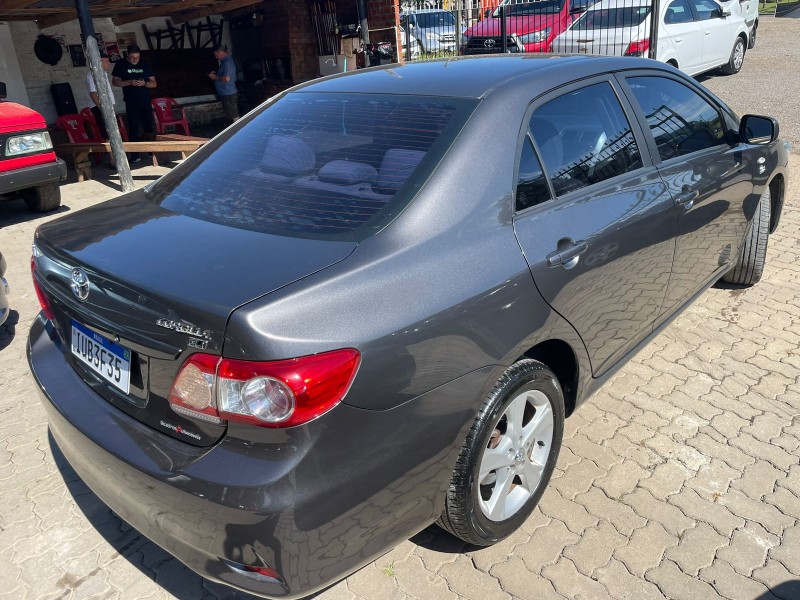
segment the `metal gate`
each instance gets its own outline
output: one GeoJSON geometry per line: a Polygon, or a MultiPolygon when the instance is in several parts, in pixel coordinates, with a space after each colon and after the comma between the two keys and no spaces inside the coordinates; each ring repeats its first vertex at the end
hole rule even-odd
{"type": "Polygon", "coordinates": [[[405,62],[460,55],[535,52],[545,52],[627,56],[655,56],[658,20],[653,21],[652,13],[658,14],[659,0],[501,0],[427,0],[407,0],[401,3],[400,37],[405,62]]]}

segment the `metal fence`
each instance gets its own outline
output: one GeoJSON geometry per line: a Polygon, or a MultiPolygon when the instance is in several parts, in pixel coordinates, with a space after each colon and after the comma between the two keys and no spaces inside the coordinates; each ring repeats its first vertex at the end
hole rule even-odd
{"type": "Polygon", "coordinates": [[[638,3],[627,0],[535,0],[406,0],[401,3],[400,34],[402,58],[405,62],[450,56],[528,52],[551,52],[630,56],[654,56],[656,40],[651,14],[659,5],[658,0],[642,0],[638,3]]]}

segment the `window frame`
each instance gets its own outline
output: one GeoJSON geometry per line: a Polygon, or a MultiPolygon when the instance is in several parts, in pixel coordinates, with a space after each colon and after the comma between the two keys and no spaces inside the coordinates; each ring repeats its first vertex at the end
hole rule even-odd
{"type": "Polygon", "coordinates": [[[692,23],[700,23],[695,7],[692,0],[685,0],[687,6],[688,6],[691,17],[691,20],[678,23],[666,23],[666,13],[670,5],[679,0],[670,0],[666,10],[665,9],[663,17],[661,20],[661,24],[665,26],[686,25],[692,23]]]}
{"type": "Polygon", "coordinates": [[[513,176],[512,210],[515,217],[535,212],[569,201],[577,196],[597,187],[608,185],[654,166],[651,148],[641,126],[639,118],[614,73],[610,72],[573,81],[560,86],[533,99],[526,110],[517,143],[513,176]],[[615,176],[580,188],[559,197],[555,192],[551,177],[534,137],[530,131],[530,122],[534,112],[543,105],[558,98],[600,83],[608,83],[614,94],[633,133],[639,152],[642,165],[633,170],[615,176]],[[536,157],[539,162],[551,193],[551,200],[543,202],[520,211],[516,211],[517,189],[523,144],[526,138],[530,140],[536,157]]]}
{"type": "Polygon", "coordinates": [[[721,105],[719,101],[687,76],[685,78],[679,74],[668,71],[641,69],[623,71],[616,74],[622,90],[636,115],[637,120],[644,129],[648,150],[655,166],[669,165],[687,158],[700,156],[705,153],[717,152],[721,149],[728,150],[737,144],[731,144],[731,131],[738,132],[739,120],[726,105],[721,105]],[[660,155],[655,138],[647,122],[646,118],[627,80],[639,77],[657,77],[671,80],[693,91],[715,109],[726,127],[726,132],[720,144],[684,155],[663,160],[660,155]]]}

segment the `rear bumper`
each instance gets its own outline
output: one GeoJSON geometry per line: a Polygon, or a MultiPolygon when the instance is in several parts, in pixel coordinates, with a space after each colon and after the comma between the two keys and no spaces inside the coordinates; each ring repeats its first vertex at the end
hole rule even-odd
{"type": "Polygon", "coordinates": [[[70,464],[92,490],[123,519],[202,576],[248,592],[275,598],[295,598],[309,594],[357,569],[434,521],[439,515],[461,441],[474,415],[471,398],[482,397],[486,373],[481,370],[387,412],[364,410],[342,404],[316,421],[293,429],[250,431],[251,442],[240,441],[232,424],[224,440],[212,448],[196,448],[164,435],[125,415],[91,390],[65,360],[58,338],[40,315],[32,326],[28,347],[29,364],[40,389],[54,439],[70,464]],[[272,569],[276,577],[257,580],[230,563],[272,569]]]}
{"type": "Polygon", "coordinates": [[[56,161],[49,163],[27,167],[6,172],[0,172],[0,194],[2,194],[35,187],[46,184],[65,180],[67,175],[66,163],[60,159],[56,159],[56,161]]]}

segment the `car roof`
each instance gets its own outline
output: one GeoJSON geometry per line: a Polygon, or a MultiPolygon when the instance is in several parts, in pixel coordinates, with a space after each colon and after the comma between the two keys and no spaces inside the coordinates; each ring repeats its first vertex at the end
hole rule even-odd
{"type": "Polygon", "coordinates": [[[653,3],[649,0],[601,0],[601,1],[591,5],[587,8],[589,12],[599,10],[618,8],[637,7],[650,7],[653,3]]]}
{"type": "Polygon", "coordinates": [[[505,84],[522,79],[533,97],[565,83],[601,73],[638,68],[668,69],[664,64],[650,59],[583,55],[523,54],[472,56],[381,66],[323,78],[292,88],[293,92],[375,93],[468,98],[483,98],[505,84]]]}
{"type": "Polygon", "coordinates": [[[402,12],[403,15],[407,15],[424,13],[433,13],[450,12],[449,10],[443,9],[413,9],[415,10],[406,11],[402,12]]]}

